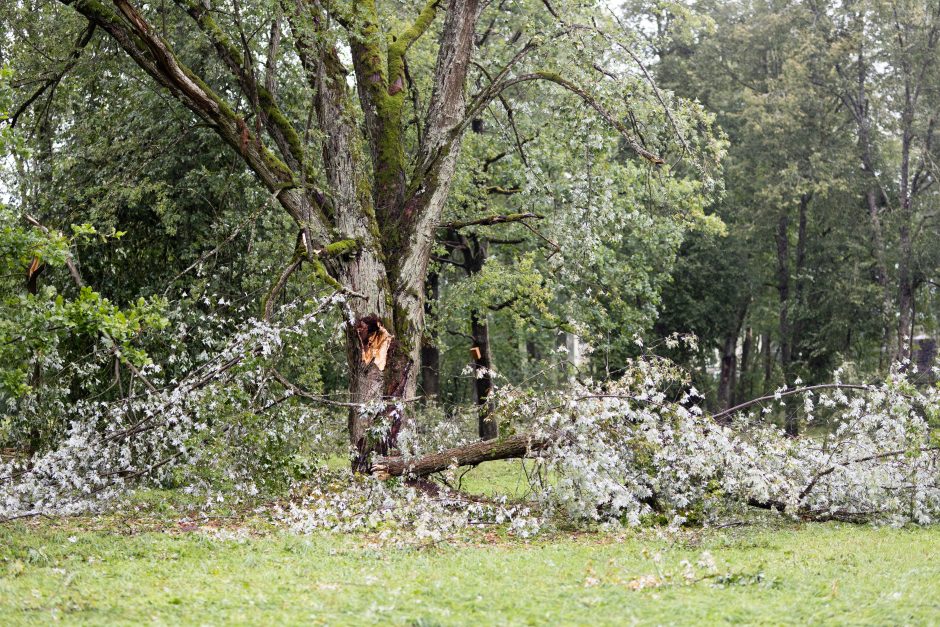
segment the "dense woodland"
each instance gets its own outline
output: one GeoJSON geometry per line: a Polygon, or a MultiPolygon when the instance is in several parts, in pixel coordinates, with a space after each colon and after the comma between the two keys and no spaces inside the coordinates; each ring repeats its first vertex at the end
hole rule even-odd
{"type": "Polygon", "coordinates": [[[0,430],[7,515],[84,507],[137,481],[258,493],[309,476],[314,460],[346,456],[358,473],[427,475],[453,466],[546,452],[546,468],[572,480],[548,491],[575,517],[675,512],[715,495],[717,476],[742,503],[854,520],[883,509],[928,521],[940,503],[931,429],[934,349],[940,330],[940,165],[940,3],[935,0],[630,0],[626,3],[567,0],[4,0],[0,18],[0,430]],[[865,478],[816,502],[816,486],[852,477],[855,463],[900,477],[887,498],[865,478]],[[833,466],[833,448],[814,444],[838,418],[838,406],[858,419],[837,433],[846,464],[833,466]],[[837,396],[812,399],[773,404],[802,386],[831,385],[837,396]],[[663,457],[633,445],[639,424],[662,434],[663,457]],[[725,412],[743,403],[760,432],[742,437],[723,425],[749,417],[725,412]],[[843,395],[842,385],[875,392],[864,407],[843,395]],[[887,470],[882,463],[912,449],[926,454],[887,470]],[[786,454],[815,466],[775,466],[786,454]],[[653,480],[624,470],[652,465],[653,480]],[[895,502],[910,487],[917,504],[895,502]]]}

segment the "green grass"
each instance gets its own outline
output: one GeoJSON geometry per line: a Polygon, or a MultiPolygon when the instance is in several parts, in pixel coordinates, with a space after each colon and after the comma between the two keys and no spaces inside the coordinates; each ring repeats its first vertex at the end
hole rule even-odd
{"type": "Polygon", "coordinates": [[[750,624],[940,624],[940,531],[936,529],[892,529],[829,524],[746,527],[668,534],[658,529],[614,535],[566,535],[526,543],[483,532],[465,542],[414,549],[379,548],[364,537],[296,536],[270,531],[239,540],[221,540],[168,523],[164,531],[137,531],[112,518],[102,520],[33,521],[0,527],[0,625],[46,624],[54,620],[70,624],[260,624],[403,625],[562,624],[584,625],[745,623],[750,624]],[[698,561],[706,550],[715,558],[717,577],[697,568],[695,583],[684,582],[681,560],[698,561]],[[664,584],[641,590],[631,590],[642,576],[658,577],[664,584]]]}

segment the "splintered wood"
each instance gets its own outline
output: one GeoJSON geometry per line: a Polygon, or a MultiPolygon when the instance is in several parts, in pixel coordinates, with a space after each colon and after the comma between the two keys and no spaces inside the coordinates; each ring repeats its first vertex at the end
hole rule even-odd
{"type": "Polygon", "coordinates": [[[370,316],[357,322],[356,327],[360,342],[361,350],[361,358],[364,365],[374,364],[381,371],[385,370],[388,351],[393,337],[377,318],[370,316]]]}

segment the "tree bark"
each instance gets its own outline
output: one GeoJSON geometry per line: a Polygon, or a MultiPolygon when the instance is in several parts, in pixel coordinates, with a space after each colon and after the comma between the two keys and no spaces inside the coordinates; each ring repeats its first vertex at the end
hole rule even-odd
{"type": "Polygon", "coordinates": [[[719,410],[726,409],[734,404],[731,391],[734,384],[736,366],[737,334],[728,333],[725,337],[722,350],[717,398],[717,406],[719,410]]]}
{"type": "Polygon", "coordinates": [[[471,333],[473,345],[471,349],[472,358],[475,371],[474,388],[474,399],[478,413],[478,432],[481,439],[488,440],[498,436],[498,426],[494,414],[495,406],[492,396],[493,384],[488,322],[485,312],[471,312],[471,333]]]}
{"type": "Polygon", "coordinates": [[[798,222],[794,272],[795,276],[794,287],[794,296],[793,300],[795,313],[793,317],[790,343],[791,361],[795,355],[798,362],[803,362],[802,342],[804,319],[806,272],[806,264],[808,236],[808,210],[811,199],[811,194],[803,194],[800,199],[798,215],[798,222]]]}
{"type": "MultiPolygon", "coordinates": [[[[438,400],[440,396],[440,352],[436,338],[431,335],[426,327],[422,340],[421,357],[421,382],[422,402],[426,403],[432,400],[438,400]]],[[[425,306],[425,319],[431,314],[431,306],[439,301],[439,276],[436,271],[428,275],[427,286],[428,300],[425,306]]]]}
{"type": "MultiPolygon", "coordinates": [[[[779,218],[775,235],[777,263],[777,287],[779,298],[779,311],[778,330],[780,346],[780,361],[786,386],[791,383],[791,359],[792,339],[789,313],[790,305],[790,288],[789,217],[787,210],[783,210],[779,218]]],[[[786,410],[785,423],[786,433],[791,436],[798,436],[799,428],[796,414],[789,405],[786,410]]]]}
{"type": "Polygon", "coordinates": [[[768,392],[770,388],[772,375],[772,362],[773,364],[771,345],[771,335],[768,331],[761,334],[761,351],[763,366],[763,392],[768,392]]]}
{"type": "Polygon", "coordinates": [[[728,330],[723,345],[717,400],[719,410],[727,409],[735,403],[734,395],[737,379],[737,351],[738,341],[748,308],[748,304],[746,301],[739,309],[733,323],[733,327],[728,330]]]}
{"type": "Polygon", "coordinates": [[[425,476],[455,466],[475,465],[483,462],[496,460],[527,457],[551,444],[553,438],[549,435],[539,436],[529,434],[519,434],[500,439],[482,441],[411,459],[399,456],[378,458],[372,472],[380,476],[400,476],[404,475],[425,476]]]}
{"type": "MultiPolygon", "coordinates": [[[[486,440],[495,438],[498,434],[498,426],[494,414],[495,407],[492,396],[493,386],[491,349],[489,336],[488,315],[484,304],[479,304],[470,313],[471,336],[472,340],[471,355],[474,370],[473,395],[478,414],[478,432],[481,439],[486,440]]],[[[481,272],[488,256],[488,246],[486,240],[474,234],[466,236],[460,235],[464,259],[463,267],[469,277],[481,272]]]]}
{"type": "Polygon", "coordinates": [[[750,359],[753,348],[753,333],[752,329],[749,325],[745,331],[744,338],[742,344],[742,354],[739,372],[738,383],[736,390],[734,402],[736,403],[741,398],[750,397],[753,391],[751,383],[752,379],[750,371],[751,367],[750,359]]]}

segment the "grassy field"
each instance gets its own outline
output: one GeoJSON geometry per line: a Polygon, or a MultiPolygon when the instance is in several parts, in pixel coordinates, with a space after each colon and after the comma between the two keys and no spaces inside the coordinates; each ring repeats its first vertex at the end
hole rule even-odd
{"type": "MultiPolygon", "coordinates": [[[[821,624],[940,624],[940,528],[895,529],[831,524],[797,524],[775,520],[721,529],[646,529],[615,534],[557,533],[526,542],[495,528],[468,532],[451,542],[391,548],[368,535],[291,535],[251,512],[194,523],[185,518],[186,498],[175,492],[151,491],[135,496],[136,513],[93,518],[33,519],[0,525],[0,625],[80,624],[251,625],[428,625],[821,624]]],[[[486,464],[464,477],[462,487],[469,492],[520,495],[524,490],[518,465],[486,464]]]]}
{"type": "Polygon", "coordinates": [[[13,524],[0,528],[0,625],[35,625],[58,621],[70,624],[331,624],[335,625],[628,624],[940,624],[940,530],[857,527],[830,524],[748,527],[669,533],[653,530],[617,535],[567,535],[526,543],[491,533],[460,543],[409,549],[378,548],[362,537],[302,536],[174,525],[161,530],[121,529],[120,521],[111,518],[103,530],[100,521],[74,520],[13,524]]]}

